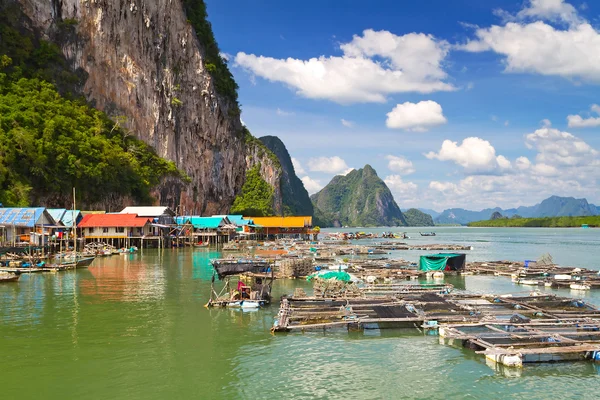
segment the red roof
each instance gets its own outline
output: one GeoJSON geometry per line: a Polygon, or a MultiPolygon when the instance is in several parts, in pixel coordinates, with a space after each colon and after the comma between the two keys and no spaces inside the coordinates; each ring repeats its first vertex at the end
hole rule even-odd
{"type": "Polygon", "coordinates": [[[145,217],[138,217],[137,214],[86,214],[78,225],[79,228],[96,227],[143,227],[152,219],[145,217]]]}

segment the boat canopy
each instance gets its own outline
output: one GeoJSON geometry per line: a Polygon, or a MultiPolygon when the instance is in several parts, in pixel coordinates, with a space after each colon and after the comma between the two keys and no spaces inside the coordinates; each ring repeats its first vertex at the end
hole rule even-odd
{"type": "Polygon", "coordinates": [[[213,260],[211,263],[217,274],[219,279],[223,279],[225,277],[249,272],[258,273],[267,273],[271,272],[271,266],[269,262],[260,260],[213,260]]]}
{"type": "Polygon", "coordinates": [[[466,256],[465,254],[457,253],[440,253],[438,254],[424,255],[420,256],[419,265],[419,271],[453,271],[465,269],[466,256]]]}

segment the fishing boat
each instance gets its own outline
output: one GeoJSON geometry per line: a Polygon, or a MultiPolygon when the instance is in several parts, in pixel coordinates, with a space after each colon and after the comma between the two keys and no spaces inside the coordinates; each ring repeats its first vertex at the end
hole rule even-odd
{"type": "Polygon", "coordinates": [[[436,233],[434,232],[419,232],[421,236],[436,236],[436,233]]]}
{"type": "Polygon", "coordinates": [[[571,283],[573,284],[570,284],[570,289],[577,290],[590,290],[591,288],[591,286],[586,284],[575,283],[571,283]]]}
{"type": "Polygon", "coordinates": [[[205,248],[209,247],[209,243],[207,242],[203,243],[193,243],[193,247],[200,248],[205,248]]]}
{"type": "Polygon", "coordinates": [[[239,259],[235,260],[227,259],[210,260],[214,270],[211,282],[211,292],[209,300],[205,307],[223,307],[247,309],[255,309],[270,304],[272,283],[274,279],[274,273],[272,264],[266,260],[246,259],[239,259]],[[215,287],[215,282],[217,278],[223,282],[223,286],[218,294],[215,287]],[[233,277],[237,277],[237,282],[231,280],[233,277]],[[235,283],[235,288],[231,285],[235,283]]]}
{"type": "Polygon", "coordinates": [[[0,272],[0,283],[10,282],[14,282],[19,280],[20,276],[21,275],[9,272],[0,272]]]}
{"type": "Polygon", "coordinates": [[[518,279],[517,282],[518,284],[532,286],[538,286],[540,282],[538,280],[526,279],[518,279]]]}

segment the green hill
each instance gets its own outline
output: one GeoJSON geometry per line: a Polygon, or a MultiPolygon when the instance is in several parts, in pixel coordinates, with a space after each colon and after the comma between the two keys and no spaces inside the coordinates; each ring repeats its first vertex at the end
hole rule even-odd
{"type": "Polygon", "coordinates": [[[312,196],[311,199],[315,208],[318,222],[326,226],[406,226],[407,222],[386,184],[378,177],[376,172],[369,164],[362,169],[354,170],[344,176],[340,175],[334,177],[328,185],[320,191],[312,196]]]}
{"type": "Polygon", "coordinates": [[[408,226],[434,226],[434,224],[432,216],[421,211],[415,208],[411,208],[403,213],[406,220],[408,226]]]}
{"type": "Polygon", "coordinates": [[[487,220],[472,222],[467,225],[470,227],[580,227],[584,224],[586,224],[590,227],[600,227],[600,216],[587,216],[579,217],[566,216],[562,217],[530,218],[517,218],[503,219],[487,220]]]}

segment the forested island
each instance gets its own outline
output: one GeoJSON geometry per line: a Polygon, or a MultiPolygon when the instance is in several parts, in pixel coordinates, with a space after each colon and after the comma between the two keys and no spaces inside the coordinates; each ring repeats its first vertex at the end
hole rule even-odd
{"type": "Polygon", "coordinates": [[[466,225],[470,227],[581,227],[586,225],[589,227],[596,227],[600,226],[600,216],[585,216],[581,217],[575,216],[563,216],[561,217],[531,218],[501,218],[472,222],[466,225]]]}

